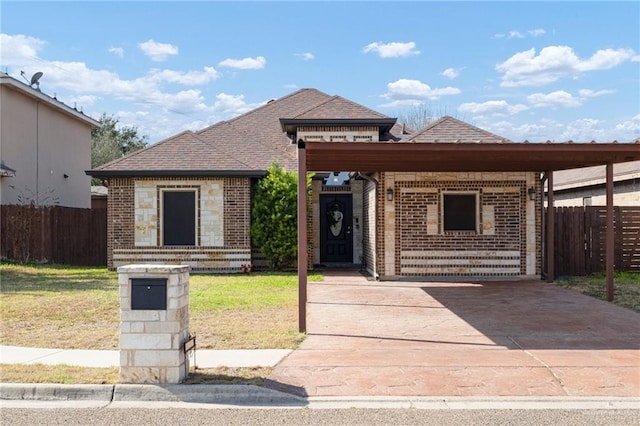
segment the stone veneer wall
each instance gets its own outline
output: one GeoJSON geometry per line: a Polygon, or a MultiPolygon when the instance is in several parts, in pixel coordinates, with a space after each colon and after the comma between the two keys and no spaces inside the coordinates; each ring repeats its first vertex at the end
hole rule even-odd
{"type": "Polygon", "coordinates": [[[540,201],[530,201],[527,193],[528,187],[535,186],[540,195],[540,184],[534,173],[387,173],[380,178],[382,190],[378,196],[379,207],[383,208],[381,234],[378,245],[379,275],[388,277],[401,276],[532,277],[540,274],[540,201]],[[442,232],[441,196],[443,191],[473,191],[479,193],[479,232],[442,232]],[[394,191],[394,200],[386,200],[386,189],[390,186],[394,191]]]}
{"type": "Polygon", "coordinates": [[[183,350],[183,345],[189,336],[189,267],[173,265],[128,265],[119,268],[120,320],[120,361],[119,382],[124,383],[179,383],[188,375],[189,361],[183,350]],[[166,278],[166,310],[132,310],[132,289],[131,280],[137,278],[166,278]]]}
{"type": "Polygon", "coordinates": [[[251,264],[250,229],[250,179],[243,177],[229,177],[207,178],[112,178],[109,182],[107,261],[110,269],[133,263],[164,263],[187,264],[197,271],[228,272],[239,272],[243,264],[251,264]],[[196,191],[198,220],[196,246],[161,246],[161,208],[159,200],[163,189],[192,189],[196,191]]]}
{"type": "Polygon", "coordinates": [[[375,276],[377,272],[375,263],[376,255],[376,196],[376,186],[373,182],[365,181],[363,188],[363,218],[362,222],[363,232],[363,258],[364,268],[370,275],[375,276]]]}

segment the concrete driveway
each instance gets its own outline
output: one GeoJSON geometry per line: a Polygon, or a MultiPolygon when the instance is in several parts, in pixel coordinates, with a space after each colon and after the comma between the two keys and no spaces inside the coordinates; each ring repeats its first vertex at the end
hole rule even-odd
{"type": "Polygon", "coordinates": [[[308,284],[308,338],[275,368],[270,378],[272,387],[305,396],[640,396],[640,314],[542,282],[477,282],[473,283],[415,282],[371,282],[356,272],[340,271],[326,274],[324,282],[308,284]]]}

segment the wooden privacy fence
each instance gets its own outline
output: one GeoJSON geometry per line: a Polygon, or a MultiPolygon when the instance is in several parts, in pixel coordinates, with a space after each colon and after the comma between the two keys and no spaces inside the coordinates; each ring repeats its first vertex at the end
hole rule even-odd
{"type": "Polygon", "coordinates": [[[106,266],[107,209],[84,209],[54,206],[46,207],[3,205],[0,209],[0,257],[20,261],[49,262],[61,264],[83,266],[106,266]]]}
{"type": "MultiPolygon", "coordinates": [[[[554,264],[555,274],[559,276],[564,275],[574,276],[587,275],[605,271],[606,267],[605,263],[606,249],[605,241],[606,223],[606,207],[588,206],[590,207],[555,207],[555,260],[554,264]]],[[[640,273],[640,207],[614,207],[614,267],[616,271],[627,271],[640,273]]]]}

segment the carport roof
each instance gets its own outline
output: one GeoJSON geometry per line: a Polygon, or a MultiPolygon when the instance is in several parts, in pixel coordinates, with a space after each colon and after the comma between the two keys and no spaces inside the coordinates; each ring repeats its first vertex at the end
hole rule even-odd
{"type": "Polygon", "coordinates": [[[416,143],[405,141],[389,143],[304,142],[307,170],[350,170],[363,172],[380,171],[416,172],[421,171],[447,172],[470,171],[552,171],[631,161],[640,160],[640,139],[630,143],[508,143],[503,142],[493,143],[416,143]]]}

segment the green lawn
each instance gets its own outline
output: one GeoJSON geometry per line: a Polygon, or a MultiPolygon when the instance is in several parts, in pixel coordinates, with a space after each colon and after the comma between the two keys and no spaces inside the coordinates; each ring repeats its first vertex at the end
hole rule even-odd
{"type": "MultiPolygon", "coordinates": [[[[2,331],[0,343],[7,345],[77,349],[118,349],[119,307],[117,273],[103,268],[83,268],[54,265],[23,265],[4,262],[0,264],[0,302],[2,331]]],[[[250,275],[204,275],[192,274],[190,280],[190,332],[196,333],[198,349],[226,349],[295,348],[305,336],[297,331],[297,276],[292,273],[255,273],[250,275]]],[[[312,274],[309,280],[322,280],[321,274],[312,274]]]]}
{"type": "MultiPolygon", "coordinates": [[[[640,273],[620,272],[616,272],[614,278],[614,304],[639,312],[640,312],[640,273]]],[[[557,279],[556,284],[602,300],[607,300],[606,285],[606,277],[603,273],[590,276],[582,277],[574,277],[557,279]]]]}

